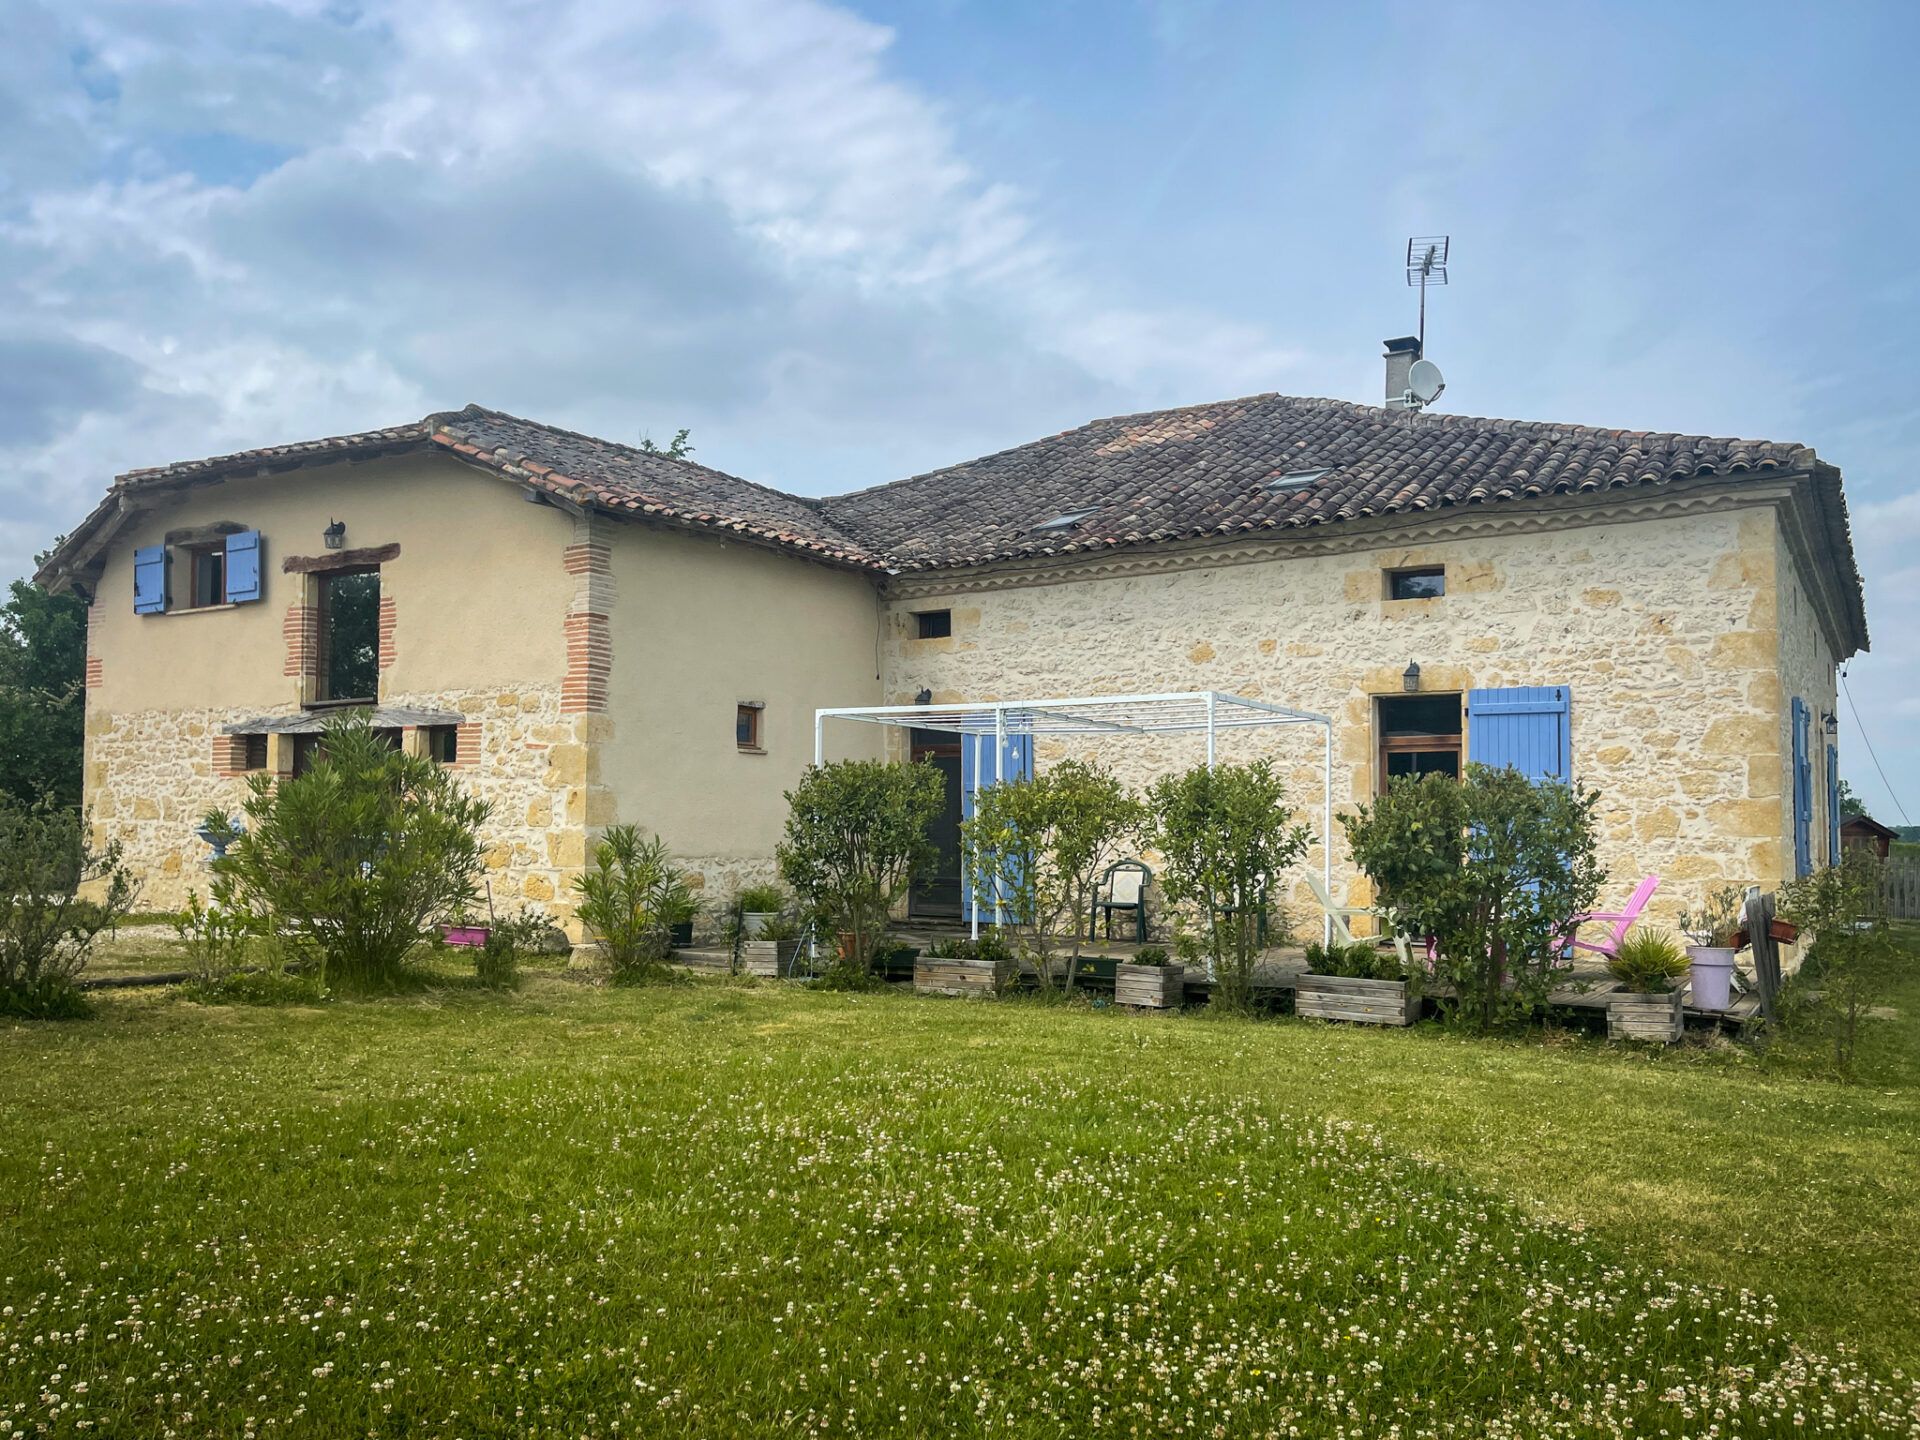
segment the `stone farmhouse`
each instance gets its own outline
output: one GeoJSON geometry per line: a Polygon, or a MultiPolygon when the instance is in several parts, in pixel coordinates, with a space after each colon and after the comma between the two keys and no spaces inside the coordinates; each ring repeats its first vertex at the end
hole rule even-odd
{"type": "MultiPolygon", "coordinates": [[[[714,899],[770,873],[789,788],[812,758],[817,707],[1209,690],[1260,697],[1334,717],[1335,807],[1366,800],[1391,776],[1509,761],[1601,791],[1605,861],[1621,894],[1648,871],[1664,877],[1653,915],[1664,923],[1714,882],[1773,883],[1838,854],[1835,667],[1868,644],[1839,471],[1805,446],[1498,420],[1271,394],[1096,422],[994,455],[833,499],[800,498],[695,464],[472,406],[409,424],[126,473],[48,561],[39,578],[89,601],[85,798],[99,837],[122,841],[154,907],[179,903],[209,854],[193,830],[209,806],[237,808],[249,772],[300,773],[330,706],[367,704],[398,742],[456,767],[492,805],[489,860],[493,901],[570,918],[570,882],[605,825],[630,821],[662,834],[714,899]]],[[[950,775],[940,868],[911,897],[917,915],[958,915],[960,766],[950,734],[897,731],[836,739],[835,755],[912,752],[950,775]]],[[[1299,779],[1302,810],[1318,805],[1322,759],[1261,731],[1223,741],[1223,759],[1274,752],[1299,779]]],[[[1135,780],[1199,757],[1173,740],[1102,750],[1135,780]]],[[[1336,835],[1334,885],[1355,884],[1336,835]]]]}

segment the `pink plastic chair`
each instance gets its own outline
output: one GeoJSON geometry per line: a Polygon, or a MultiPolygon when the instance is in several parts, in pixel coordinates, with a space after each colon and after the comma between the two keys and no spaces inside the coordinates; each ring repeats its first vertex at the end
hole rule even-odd
{"type": "Polygon", "coordinates": [[[1621,912],[1592,912],[1572,917],[1566,933],[1556,945],[1556,950],[1568,945],[1610,957],[1615,954],[1630,928],[1637,922],[1660,883],[1660,876],[1651,873],[1638,884],[1621,912]],[[1611,932],[1600,940],[1591,942],[1577,938],[1577,929],[1585,924],[1611,922],[1611,932]]]}

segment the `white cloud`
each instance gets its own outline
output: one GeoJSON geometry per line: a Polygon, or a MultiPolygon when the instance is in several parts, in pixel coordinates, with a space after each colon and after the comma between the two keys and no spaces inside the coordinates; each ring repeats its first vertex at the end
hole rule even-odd
{"type": "Polygon", "coordinates": [[[1246,323],[1092,292],[1061,241],[1038,232],[1019,193],[969,165],[940,106],[888,74],[889,31],[811,0],[500,3],[394,0],[351,13],[317,3],[152,6],[99,0],[77,12],[28,9],[12,60],[0,65],[0,110],[33,118],[23,135],[60,138],[61,165],[0,201],[0,342],[58,339],[102,363],[68,365],[36,414],[42,432],[1,447],[11,518],[0,539],[13,569],[88,507],[117,469],[380,423],[474,399],[624,438],[691,425],[703,459],[776,483],[823,490],[882,480],[1113,411],[1276,387],[1304,358],[1246,323]]]}

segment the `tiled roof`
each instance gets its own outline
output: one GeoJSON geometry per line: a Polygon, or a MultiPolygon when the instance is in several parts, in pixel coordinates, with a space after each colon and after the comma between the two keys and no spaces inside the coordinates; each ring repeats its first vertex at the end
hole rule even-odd
{"type": "Polygon", "coordinates": [[[1263,396],[1102,420],[1024,446],[824,502],[826,517],[882,553],[897,570],[918,570],[1019,557],[1073,555],[1110,547],[1301,528],[1345,520],[1550,495],[1623,491],[1689,477],[1807,470],[1815,463],[1812,450],[1790,444],[1657,434],[1402,411],[1330,400],[1263,396]],[[1051,517],[1090,512],[1064,529],[1038,529],[1051,517]]]}
{"type": "Polygon", "coordinates": [[[824,519],[818,504],[696,464],[471,405],[460,411],[427,418],[432,441],[457,455],[574,502],[611,512],[643,516],[664,523],[731,532],[776,546],[808,552],[828,560],[874,569],[885,569],[884,559],[824,519]]]}
{"type": "Polygon", "coordinates": [[[1176,540],[1277,533],[1361,518],[1416,513],[1555,495],[1624,496],[1684,479],[1809,474],[1841,600],[1864,648],[1864,613],[1838,473],[1805,446],[1400,411],[1333,400],[1262,396],[1101,420],[1026,445],[867,490],[823,500],[800,498],[699,465],[471,405],[407,425],[128,472],[42,569],[43,580],[81,569],[131,513],[133,492],[309,463],[431,447],[576,504],[683,528],[722,532],[867,571],[911,572],[1019,558],[1065,557],[1176,540]]]}

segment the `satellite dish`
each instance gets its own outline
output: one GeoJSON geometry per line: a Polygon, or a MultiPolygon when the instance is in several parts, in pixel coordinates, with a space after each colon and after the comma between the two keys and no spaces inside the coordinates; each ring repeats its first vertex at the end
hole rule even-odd
{"type": "Polygon", "coordinates": [[[1413,398],[1422,406],[1432,403],[1445,390],[1445,382],[1441,370],[1432,361],[1421,359],[1414,362],[1410,369],[1408,379],[1408,389],[1413,398]]]}

